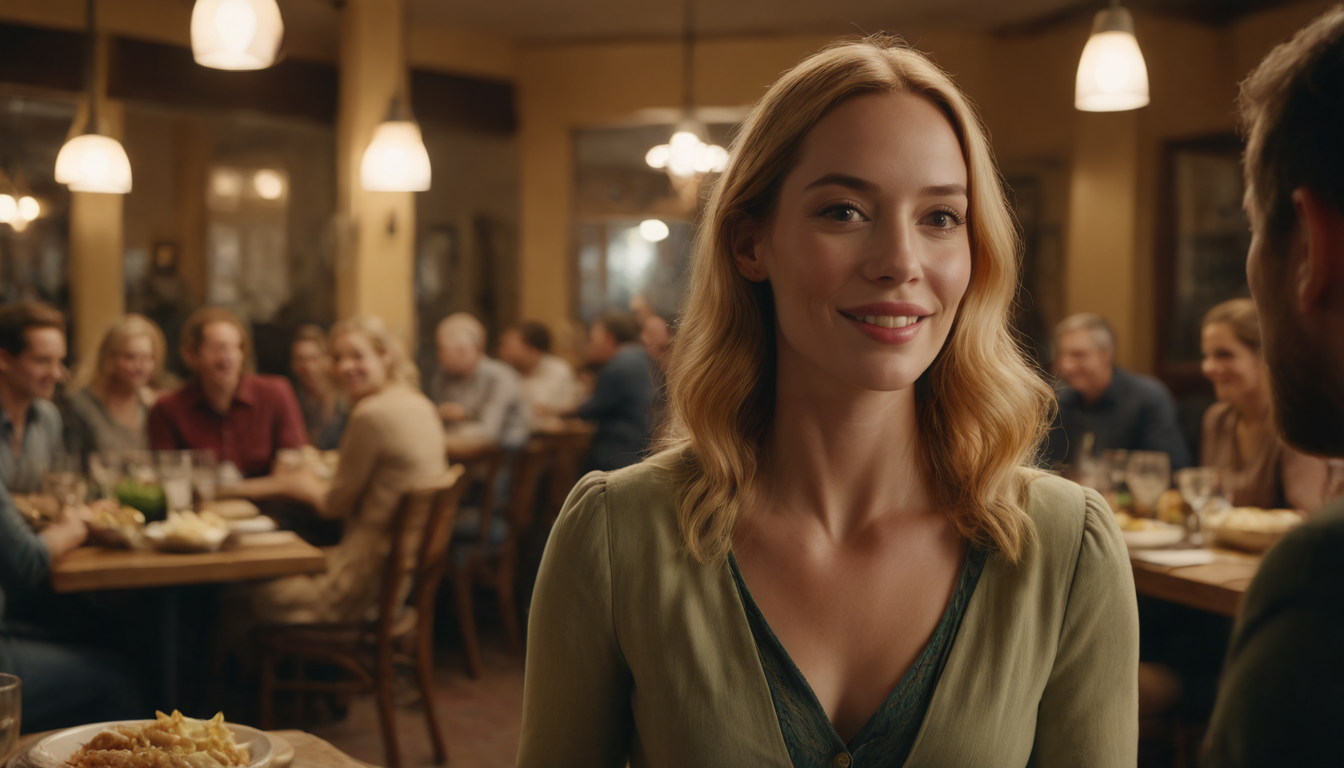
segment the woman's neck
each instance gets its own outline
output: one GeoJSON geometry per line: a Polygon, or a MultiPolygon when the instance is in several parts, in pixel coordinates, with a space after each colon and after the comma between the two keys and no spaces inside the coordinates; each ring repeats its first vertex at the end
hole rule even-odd
{"type": "Polygon", "coordinates": [[[1248,428],[1257,428],[1268,425],[1271,412],[1271,396],[1267,385],[1258,388],[1242,399],[1233,403],[1241,422],[1248,428]]]}
{"type": "Polygon", "coordinates": [[[932,496],[924,471],[913,387],[891,393],[853,389],[786,351],[781,351],[773,428],[768,443],[768,459],[763,463],[758,495],[767,510],[815,515],[833,538],[841,539],[889,513],[931,510],[932,496]]]}

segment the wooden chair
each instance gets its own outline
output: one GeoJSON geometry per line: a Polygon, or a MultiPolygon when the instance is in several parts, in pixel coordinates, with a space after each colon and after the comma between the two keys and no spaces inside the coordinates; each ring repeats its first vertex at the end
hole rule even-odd
{"type": "Polygon", "coordinates": [[[503,513],[508,526],[502,541],[492,541],[491,511],[486,507],[481,510],[481,535],[474,540],[453,545],[451,578],[454,583],[457,611],[470,677],[479,678],[483,672],[476,626],[472,593],[473,585],[480,584],[493,588],[497,594],[510,649],[514,653],[521,652],[521,632],[514,588],[519,554],[519,541],[534,517],[537,501],[538,483],[546,464],[548,450],[542,440],[534,439],[518,451],[513,461],[510,496],[503,513]]]}
{"type": "Polygon", "coordinates": [[[279,625],[260,628],[256,636],[263,650],[260,701],[261,726],[266,730],[274,729],[273,699],[276,691],[294,691],[298,697],[296,708],[301,715],[303,696],[310,692],[344,694],[376,693],[388,768],[399,768],[400,762],[393,711],[394,664],[415,668],[436,764],[443,765],[447,760],[447,749],[435,715],[433,673],[433,621],[436,592],[448,567],[449,545],[464,481],[458,481],[463,472],[459,465],[430,486],[406,492],[399,501],[390,525],[391,547],[383,569],[377,620],[334,624],[279,625]],[[318,681],[305,679],[305,662],[322,662],[351,672],[354,680],[318,681]],[[276,669],[283,658],[294,658],[297,676],[292,680],[277,680],[276,669]],[[406,556],[418,543],[418,551],[413,568],[406,568],[406,556]],[[410,597],[404,604],[400,599],[407,577],[411,580],[410,597]],[[416,529],[412,522],[420,510],[425,510],[423,527],[416,529]]]}
{"type": "Polygon", "coordinates": [[[568,495],[578,480],[591,446],[593,431],[585,426],[540,436],[553,453],[550,464],[543,518],[548,527],[554,523],[568,495]]]}

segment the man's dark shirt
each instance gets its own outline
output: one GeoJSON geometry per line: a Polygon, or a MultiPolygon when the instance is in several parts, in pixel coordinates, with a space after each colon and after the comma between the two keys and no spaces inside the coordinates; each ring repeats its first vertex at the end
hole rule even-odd
{"type": "Polygon", "coordinates": [[[629,344],[622,347],[610,361],[603,366],[597,378],[592,396],[577,409],[576,416],[597,424],[592,444],[590,469],[613,470],[639,462],[647,448],[650,434],[650,411],[653,401],[652,361],[641,346],[629,344]]]}
{"type": "Polygon", "coordinates": [[[1291,766],[1332,766],[1344,763],[1338,730],[1344,719],[1344,580],[1344,501],[1325,506],[1312,520],[1288,534],[1266,554],[1242,602],[1209,732],[1209,747],[1204,768],[1237,768],[1291,766]]]}
{"type": "Polygon", "coordinates": [[[1058,389],[1059,412],[1049,435],[1046,458],[1049,463],[1075,464],[1086,432],[1095,434],[1094,452],[1098,455],[1106,449],[1161,451],[1169,455],[1173,471],[1191,465],[1191,459],[1180,430],[1175,404],[1166,388],[1155,379],[1118,368],[1113,369],[1112,384],[1095,403],[1087,406],[1079,392],[1061,383],[1058,389]]]}

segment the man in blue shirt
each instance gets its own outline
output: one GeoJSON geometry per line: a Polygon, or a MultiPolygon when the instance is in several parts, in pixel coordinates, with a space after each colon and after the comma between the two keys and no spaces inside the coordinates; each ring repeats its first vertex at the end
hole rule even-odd
{"type": "Polygon", "coordinates": [[[608,471],[635,464],[642,459],[648,448],[650,433],[650,412],[653,402],[653,369],[651,360],[640,342],[641,328],[633,316],[611,312],[597,319],[590,330],[589,359],[602,365],[591,397],[574,412],[579,418],[596,423],[588,469],[608,471]]]}
{"type": "Polygon", "coordinates": [[[1049,436],[1046,458],[1049,463],[1076,464],[1087,432],[1093,434],[1095,455],[1107,449],[1165,452],[1169,454],[1172,471],[1191,465],[1191,457],[1180,431],[1175,404],[1166,388],[1155,379],[1114,366],[1115,340],[1109,325],[1098,314],[1084,313],[1065,318],[1056,329],[1056,371],[1062,380],[1058,388],[1059,411],[1049,436]]]}
{"type": "Polygon", "coordinates": [[[124,671],[125,661],[106,651],[49,642],[38,632],[6,620],[6,596],[34,595],[45,588],[51,563],[81,545],[88,533],[82,520],[71,515],[35,534],[17,510],[9,491],[14,485],[26,492],[40,491],[41,476],[60,449],[61,419],[49,399],[62,375],[66,349],[64,317],[51,306],[38,302],[18,302],[0,307],[0,671],[18,676],[22,682],[23,729],[32,732],[85,723],[143,716],[133,684],[124,671]]]}

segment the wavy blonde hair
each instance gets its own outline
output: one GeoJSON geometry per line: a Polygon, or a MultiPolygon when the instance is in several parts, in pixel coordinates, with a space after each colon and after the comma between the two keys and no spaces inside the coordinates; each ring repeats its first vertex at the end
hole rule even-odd
{"type": "Polygon", "coordinates": [[[420,380],[419,370],[406,353],[404,345],[398,336],[386,324],[381,318],[373,316],[354,316],[338,322],[332,326],[328,334],[328,349],[334,353],[337,340],[343,335],[357,333],[368,339],[377,353],[387,358],[387,375],[389,383],[418,388],[420,380]]]}
{"type": "Polygon", "coordinates": [[[114,369],[116,355],[123,351],[131,339],[143,336],[150,340],[154,362],[154,369],[148,385],[156,389],[162,386],[165,374],[164,369],[166,342],[163,332],[154,322],[141,314],[129,313],[116,319],[107,330],[100,342],[96,356],[91,365],[82,365],[71,386],[72,390],[88,387],[100,395],[105,391],[114,369]]]}
{"type": "Polygon", "coordinates": [[[732,533],[761,464],[774,415],[776,374],[775,319],[769,283],[752,283],[738,272],[731,253],[734,234],[745,222],[767,222],[773,214],[782,181],[797,161],[805,136],[820,119],[845,99],[864,93],[911,93],[927,99],[943,111],[959,138],[967,166],[972,276],[947,342],[915,386],[924,468],[938,503],[964,538],[1018,562],[1033,533],[1024,509],[1027,468],[1048,427],[1054,394],[1024,355],[1008,325],[1019,269],[1018,237],[986,135],[973,107],[947,74],[925,56],[892,37],[876,36],[837,44],[811,56],[783,75],[754,107],[733,144],[731,160],[711,196],[694,246],[689,289],[668,376],[669,418],[657,462],[678,473],[678,522],[687,552],[702,563],[727,557],[732,533]]]}

